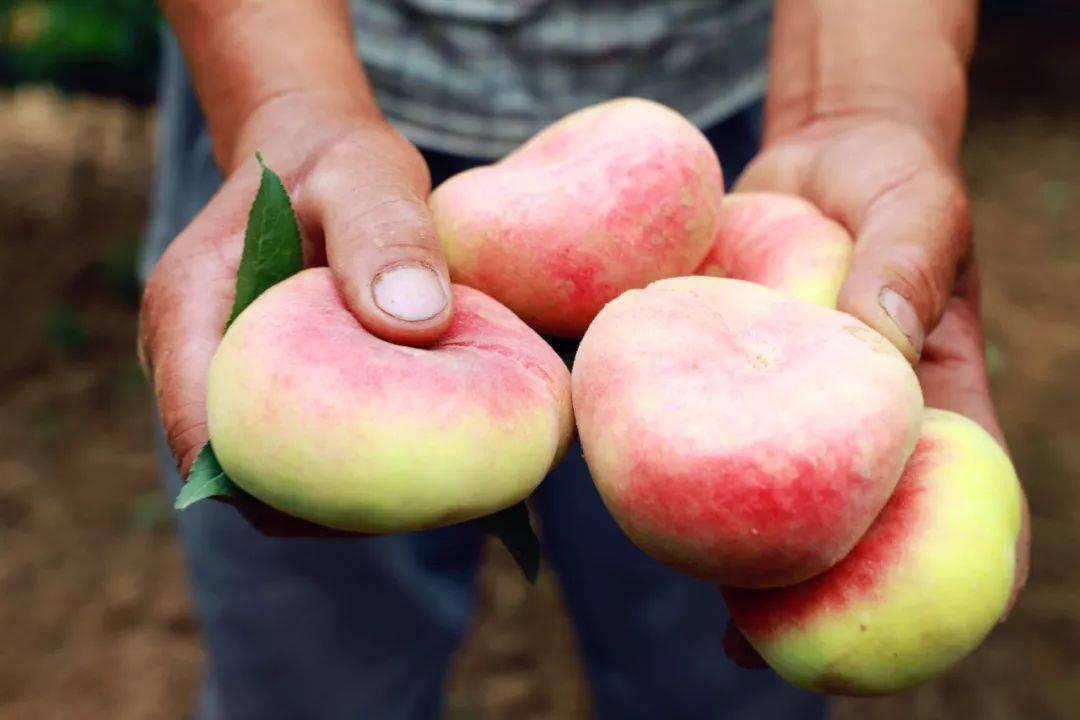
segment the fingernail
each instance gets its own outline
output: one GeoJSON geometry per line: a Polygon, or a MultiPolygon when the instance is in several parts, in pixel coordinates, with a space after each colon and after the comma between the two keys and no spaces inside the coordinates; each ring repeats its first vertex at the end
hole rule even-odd
{"type": "Polygon", "coordinates": [[[400,320],[414,322],[430,319],[443,310],[447,302],[446,293],[438,276],[430,267],[420,264],[408,264],[391,267],[377,274],[372,284],[372,291],[375,304],[384,312],[400,320]]]}
{"type": "Polygon", "coordinates": [[[924,338],[924,330],[913,305],[903,296],[894,290],[886,287],[879,294],[879,304],[889,317],[897,328],[910,342],[916,355],[921,354],[924,338]]]}

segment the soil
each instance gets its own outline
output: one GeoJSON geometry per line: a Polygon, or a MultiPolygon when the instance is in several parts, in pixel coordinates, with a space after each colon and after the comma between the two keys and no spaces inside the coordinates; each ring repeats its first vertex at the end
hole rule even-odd
{"type": "MultiPolygon", "coordinates": [[[[168,507],[159,491],[152,446],[149,398],[133,353],[138,291],[131,268],[145,216],[152,159],[153,116],[116,101],[62,97],[37,89],[0,94],[0,306],[0,530],[0,720],[187,718],[203,659],[168,507]]],[[[1013,615],[975,654],[939,680],[893,699],[837,702],[839,718],[1072,718],[1080,702],[1080,513],[1080,342],[1080,127],[1080,66],[1067,22],[1034,12],[989,22],[975,62],[971,124],[962,159],[971,190],[985,285],[985,312],[995,396],[1033,511],[1032,581],[1013,615]]],[[[490,547],[475,626],[446,684],[448,716],[455,720],[571,720],[588,717],[587,687],[554,579],[546,574],[534,590],[526,587],[502,549],[490,547]]]]}

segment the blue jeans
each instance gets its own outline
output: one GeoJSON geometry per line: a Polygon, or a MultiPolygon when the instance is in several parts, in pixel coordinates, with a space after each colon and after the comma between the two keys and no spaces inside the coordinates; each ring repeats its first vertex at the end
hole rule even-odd
{"type": "MultiPolygon", "coordinates": [[[[470,624],[482,538],[470,525],[432,531],[369,539],[271,539],[258,534],[231,507],[204,502],[180,514],[179,529],[207,651],[207,668],[197,716],[200,720],[432,720],[440,716],[442,687],[451,657],[470,624]]],[[[614,720],[736,718],[803,720],[826,717],[825,698],[792,689],[770,673],[739,670],[723,656],[722,638],[727,618],[716,588],[673,571],[649,559],[626,539],[603,507],[576,445],[533,496],[542,523],[545,558],[559,577],[580,641],[598,718],[614,720]]],[[[169,53],[162,92],[158,180],[143,268],[151,265],[167,241],[182,229],[220,184],[203,124],[175,53],[169,53]]],[[[754,108],[708,132],[730,178],[750,158],[757,144],[759,111],[754,108]]],[[[426,152],[435,182],[477,161],[426,152]]],[[[180,481],[159,432],[161,466],[170,499],[176,495],[180,481]]]]}

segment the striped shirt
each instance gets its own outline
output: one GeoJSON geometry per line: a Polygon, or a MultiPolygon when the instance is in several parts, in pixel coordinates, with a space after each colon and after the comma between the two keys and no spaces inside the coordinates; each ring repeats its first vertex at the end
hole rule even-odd
{"type": "Polygon", "coordinates": [[[767,0],[351,0],[358,52],[373,83],[381,108],[406,137],[421,146],[460,155],[493,158],[503,154],[567,112],[613,97],[632,95],[654,99],[675,108],[702,128],[721,121],[760,98],[764,90],[771,1],[767,0]]]}

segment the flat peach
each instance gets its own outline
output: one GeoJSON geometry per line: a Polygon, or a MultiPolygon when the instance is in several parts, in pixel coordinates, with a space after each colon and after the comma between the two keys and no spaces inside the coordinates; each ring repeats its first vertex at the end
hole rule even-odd
{"type": "Polygon", "coordinates": [[[580,437],[592,476],[607,506],[629,537],[650,555],[689,573],[727,585],[756,587],[792,584],[822,572],[849,552],[885,504],[914,445],[922,415],[922,397],[915,375],[901,354],[875,332],[851,316],[797,300],[755,284],[731,279],[688,277],[662,281],[620,296],[598,315],[581,342],[572,374],[573,398],[580,437]]]}
{"type": "Polygon", "coordinates": [[[568,370],[552,349],[511,312],[477,290],[453,287],[454,315],[450,330],[431,348],[423,349],[393,345],[366,332],[346,306],[328,269],[305,270],[265,292],[234,321],[215,354],[208,378],[207,409],[211,442],[224,470],[242,489],[283,512],[332,528],[374,533],[416,530],[474,518],[507,507],[531,494],[565,448],[572,431],[568,370]]]}
{"type": "Polygon", "coordinates": [[[969,419],[950,412],[928,408],[918,444],[890,501],[854,550],[826,572],[796,586],[764,590],[727,590],[725,594],[732,616],[741,631],[775,671],[790,682],[811,690],[858,695],[874,695],[899,691],[938,675],[972,651],[1001,618],[1012,595],[1023,500],[1020,486],[1007,455],[986,431],[969,419]]]}
{"type": "Polygon", "coordinates": [[[827,307],[835,307],[840,289],[847,273],[853,248],[852,238],[842,226],[822,214],[814,205],[799,197],[777,193],[755,192],[730,194],[724,197],[714,245],[696,274],[747,280],[782,291],[796,298],[827,307]]]}
{"type": "Polygon", "coordinates": [[[639,288],[656,279],[688,274],[698,267],[712,244],[723,187],[720,165],[708,141],[691,123],[670,109],[650,101],[632,98],[609,101],[574,113],[547,128],[498,163],[451,177],[431,194],[430,207],[453,280],[489,293],[542,333],[578,337],[603,305],[629,288],[639,288]]]}

